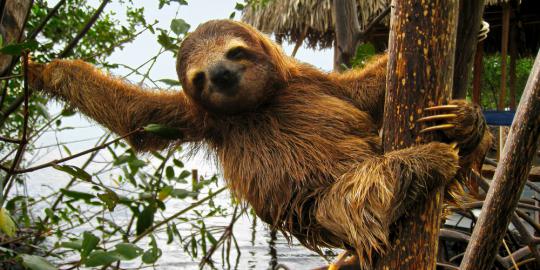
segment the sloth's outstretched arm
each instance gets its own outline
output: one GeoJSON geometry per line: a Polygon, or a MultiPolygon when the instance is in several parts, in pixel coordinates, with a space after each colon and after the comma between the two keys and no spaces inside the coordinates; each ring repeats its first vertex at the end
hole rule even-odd
{"type": "MultiPolygon", "coordinates": [[[[44,64],[30,63],[29,68],[29,81],[30,87],[43,91],[49,95],[62,100],[117,134],[123,135],[153,123],[179,129],[178,137],[183,141],[193,141],[200,140],[203,135],[203,130],[193,111],[193,107],[183,92],[150,91],[105,74],[86,62],[78,60],[55,60],[50,63],[44,64]]],[[[138,132],[127,138],[128,142],[138,151],[144,151],[162,149],[169,145],[174,141],[144,132],[138,132]]]]}
{"type": "Polygon", "coordinates": [[[317,205],[316,218],[320,224],[340,238],[345,240],[356,249],[363,269],[368,269],[374,254],[379,254],[383,253],[388,244],[389,226],[392,224],[436,187],[446,185],[454,176],[458,168],[458,152],[455,146],[437,142],[433,142],[428,144],[416,146],[387,153],[383,156],[376,156],[360,163],[339,179],[323,194],[317,205]]]}

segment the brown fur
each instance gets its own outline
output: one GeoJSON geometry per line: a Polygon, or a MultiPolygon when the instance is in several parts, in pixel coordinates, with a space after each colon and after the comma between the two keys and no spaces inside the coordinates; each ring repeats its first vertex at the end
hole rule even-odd
{"type": "MultiPolygon", "coordinates": [[[[362,266],[368,266],[374,253],[383,253],[388,243],[389,226],[435,186],[449,184],[458,169],[458,154],[450,145],[437,142],[383,154],[378,130],[382,121],[386,66],[386,57],[380,57],[361,70],[353,70],[343,74],[332,73],[328,74],[284,55],[276,44],[251,27],[242,23],[223,20],[204,23],[185,40],[179,53],[177,71],[185,91],[181,92],[149,91],[104,74],[82,61],[57,60],[47,65],[31,64],[31,85],[62,99],[113,131],[121,135],[152,122],[182,129],[183,139],[175,142],[164,140],[148,134],[138,134],[127,139],[135,149],[142,151],[161,149],[172,143],[195,142],[205,144],[217,154],[227,183],[234,195],[247,202],[264,221],[288,234],[292,234],[306,246],[317,251],[323,246],[335,247],[356,250],[362,266]],[[208,77],[207,69],[217,64],[233,65],[240,64],[244,69],[237,94],[226,96],[215,92],[209,83],[197,84],[194,78],[200,73],[208,77]],[[249,57],[233,61],[224,56],[231,50],[229,40],[241,40],[249,57]]],[[[448,134],[450,140],[469,143],[467,150],[474,150],[485,128],[463,126],[459,121],[457,130],[467,129],[466,134],[448,134]]],[[[460,116],[482,118],[465,110],[460,116]]],[[[476,125],[486,125],[473,119],[476,125]]]]}

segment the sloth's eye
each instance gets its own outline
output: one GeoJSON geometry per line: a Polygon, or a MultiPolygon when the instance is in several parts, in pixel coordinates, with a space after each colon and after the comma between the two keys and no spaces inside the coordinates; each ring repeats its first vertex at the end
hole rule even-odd
{"type": "Polygon", "coordinates": [[[195,87],[195,88],[200,89],[204,87],[205,80],[205,76],[204,72],[198,72],[194,77],[192,81],[192,82],[195,87]]]}
{"type": "Polygon", "coordinates": [[[226,58],[230,60],[240,60],[248,58],[249,54],[245,48],[243,47],[237,47],[230,49],[226,54],[226,58]]]}

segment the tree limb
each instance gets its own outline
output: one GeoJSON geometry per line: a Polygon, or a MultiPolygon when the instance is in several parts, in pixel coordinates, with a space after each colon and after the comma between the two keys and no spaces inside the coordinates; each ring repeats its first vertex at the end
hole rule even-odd
{"type": "Polygon", "coordinates": [[[464,258],[461,265],[462,270],[475,270],[490,269],[502,239],[506,231],[513,213],[517,205],[528,175],[533,158],[536,152],[540,131],[540,118],[537,114],[540,110],[540,53],[538,53],[514,119],[503,152],[503,157],[497,168],[478,221],[475,227],[464,258]]]}

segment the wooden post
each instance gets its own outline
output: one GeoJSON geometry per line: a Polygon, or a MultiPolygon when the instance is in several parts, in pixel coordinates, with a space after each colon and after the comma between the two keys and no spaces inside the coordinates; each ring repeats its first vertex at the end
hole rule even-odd
{"type": "Polygon", "coordinates": [[[517,28],[515,24],[514,25],[510,31],[511,31],[510,36],[510,57],[509,72],[510,78],[509,82],[510,90],[510,102],[509,106],[511,110],[515,110],[516,108],[516,70],[517,46],[516,42],[517,32],[516,34],[517,28]]]}
{"type": "MultiPolygon", "coordinates": [[[[451,94],[452,86],[455,44],[459,4],[458,0],[451,1],[431,0],[421,2],[410,0],[392,0],[391,28],[389,42],[389,59],[387,71],[387,85],[383,129],[383,143],[385,151],[389,151],[407,147],[413,144],[429,141],[429,138],[419,138],[417,134],[421,127],[414,122],[422,115],[423,108],[437,104],[444,104],[451,94]]],[[[419,205],[395,225],[395,237],[390,245],[390,249],[377,261],[375,269],[435,269],[443,197],[442,188],[431,193],[423,204],[419,205]]]]}
{"type": "MultiPolygon", "coordinates": [[[[499,98],[497,107],[498,111],[504,111],[505,107],[506,95],[507,73],[507,65],[508,45],[509,33],[510,13],[511,11],[509,3],[503,3],[502,26],[501,52],[501,80],[499,98]]],[[[499,160],[500,160],[502,152],[504,145],[505,132],[503,127],[499,127],[499,131],[498,156],[499,160]]]]}
{"type": "Polygon", "coordinates": [[[483,68],[483,47],[484,41],[482,41],[477,44],[477,46],[474,63],[473,74],[473,92],[472,99],[473,103],[479,104],[480,106],[481,102],[481,84],[483,68]]]}
{"type": "Polygon", "coordinates": [[[478,0],[474,1],[466,0],[460,0],[460,6],[456,45],[456,51],[461,52],[455,55],[455,68],[453,80],[454,82],[452,95],[454,99],[463,99],[466,97],[469,80],[469,76],[478,42],[478,34],[480,30],[484,8],[484,0],[478,0]]]}
{"type": "Polygon", "coordinates": [[[503,152],[502,158],[495,172],[493,181],[488,192],[480,215],[475,227],[460,268],[462,270],[477,270],[490,269],[493,263],[502,239],[506,232],[511,218],[520,197],[529,173],[532,161],[537,149],[537,143],[540,136],[540,118],[537,114],[540,110],[540,51],[537,56],[511,127],[506,146],[503,152]]]}

